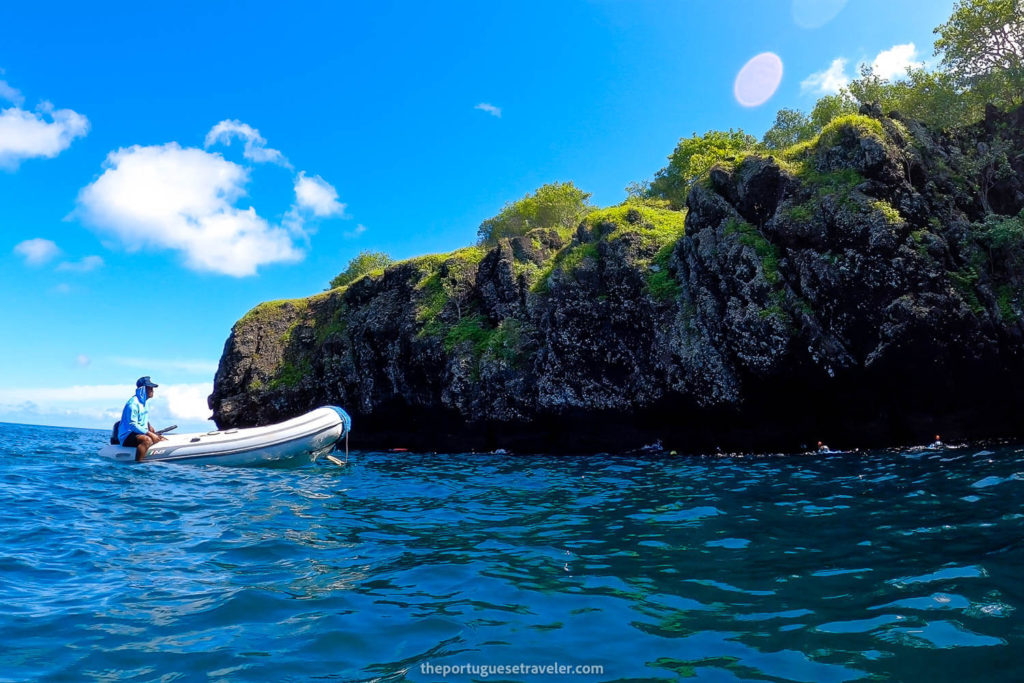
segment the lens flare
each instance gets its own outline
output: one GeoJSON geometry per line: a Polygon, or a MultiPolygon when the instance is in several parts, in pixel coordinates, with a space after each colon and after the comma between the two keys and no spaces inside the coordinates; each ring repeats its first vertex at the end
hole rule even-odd
{"type": "Polygon", "coordinates": [[[738,73],[734,83],[734,94],[738,102],[745,107],[755,107],[764,103],[774,95],[781,81],[783,74],[783,62],[775,53],[766,52],[757,55],[749,60],[738,73]]]}

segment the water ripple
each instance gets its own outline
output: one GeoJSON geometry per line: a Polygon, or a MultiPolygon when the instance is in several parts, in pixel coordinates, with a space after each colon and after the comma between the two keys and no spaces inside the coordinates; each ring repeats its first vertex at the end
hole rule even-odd
{"type": "Polygon", "coordinates": [[[602,455],[587,457],[356,453],[346,469],[323,463],[293,470],[228,469],[216,467],[114,465],[95,456],[102,432],[0,425],[0,532],[0,627],[5,638],[0,660],[4,678],[298,680],[322,676],[347,680],[437,680],[421,667],[466,664],[587,664],[605,668],[589,680],[790,680],[794,681],[1024,679],[1021,568],[1024,564],[1023,449],[1018,447],[801,456],[684,458],[602,455]]]}

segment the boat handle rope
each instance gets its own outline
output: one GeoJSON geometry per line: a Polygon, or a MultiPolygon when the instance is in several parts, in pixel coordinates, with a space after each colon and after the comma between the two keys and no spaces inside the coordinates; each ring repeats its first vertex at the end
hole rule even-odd
{"type": "Polygon", "coordinates": [[[336,465],[341,466],[346,466],[349,458],[349,433],[350,432],[346,431],[345,436],[345,459],[346,460],[342,461],[330,454],[326,455],[326,458],[336,465]]]}

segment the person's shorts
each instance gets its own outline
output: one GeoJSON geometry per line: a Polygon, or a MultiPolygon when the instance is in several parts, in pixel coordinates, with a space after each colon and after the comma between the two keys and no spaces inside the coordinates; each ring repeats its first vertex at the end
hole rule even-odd
{"type": "Polygon", "coordinates": [[[125,438],[121,445],[127,447],[136,447],[139,445],[138,438],[138,434],[132,432],[125,438]]]}

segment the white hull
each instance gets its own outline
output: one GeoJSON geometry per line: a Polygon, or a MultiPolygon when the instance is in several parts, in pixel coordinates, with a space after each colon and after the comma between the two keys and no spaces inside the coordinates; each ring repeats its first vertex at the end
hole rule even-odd
{"type": "MultiPolygon", "coordinates": [[[[168,462],[213,464],[229,466],[253,466],[277,464],[299,464],[331,451],[338,440],[344,437],[350,421],[343,410],[332,407],[323,407],[296,418],[277,424],[254,428],[238,429],[192,434],[168,434],[165,440],[151,447],[143,462],[168,462]]],[[[99,451],[100,455],[114,460],[129,462],[135,459],[135,448],[109,444],[99,451]]]]}

